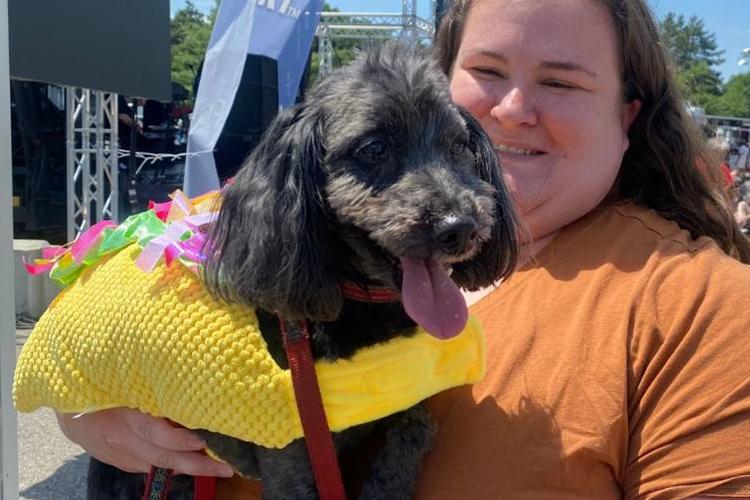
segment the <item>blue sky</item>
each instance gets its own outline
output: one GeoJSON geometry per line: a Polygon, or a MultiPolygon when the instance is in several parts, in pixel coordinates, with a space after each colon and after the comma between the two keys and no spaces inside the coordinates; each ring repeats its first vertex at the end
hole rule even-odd
{"type": "MultiPolygon", "coordinates": [[[[704,21],[707,30],[716,34],[718,46],[725,51],[726,62],[718,68],[725,79],[734,74],[750,70],[748,66],[741,67],[736,64],[743,47],[750,47],[750,0],[650,0],[651,7],[660,18],[670,11],[687,16],[696,15],[704,21]]],[[[346,12],[399,12],[401,8],[401,0],[327,0],[329,4],[346,12]]],[[[416,0],[419,7],[419,14],[426,17],[429,11],[430,0],[416,0]]],[[[214,0],[192,0],[199,9],[206,11],[213,5],[214,0]]],[[[173,13],[185,4],[185,0],[171,0],[171,8],[173,13]]]]}

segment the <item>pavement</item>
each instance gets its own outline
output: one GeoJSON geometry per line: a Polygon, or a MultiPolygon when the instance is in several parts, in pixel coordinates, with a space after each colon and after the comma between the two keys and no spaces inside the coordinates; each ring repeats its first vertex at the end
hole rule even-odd
{"type": "MultiPolygon", "coordinates": [[[[19,498],[39,500],[83,500],[85,496],[86,472],[88,464],[88,457],[80,447],[68,441],[59,428],[54,414],[51,410],[45,409],[29,414],[18,414],[18,446],[19,498]]],[[[16,349],[18,354],[23,343],[29,334],[29,330],[21,329],[16,331],[16,349]]]]}

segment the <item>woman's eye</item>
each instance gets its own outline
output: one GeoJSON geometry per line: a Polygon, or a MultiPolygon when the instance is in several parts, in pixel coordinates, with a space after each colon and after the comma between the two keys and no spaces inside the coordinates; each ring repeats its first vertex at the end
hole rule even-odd
{"type": "Polygon", "coordinates": [[[545,82],[545,86],[546,85],[553,88],[565,90],[572,90],[576,88],[576,86],[563,82],[555,80],[553,80],[545,82]]]}
{"type": "Polygon", "coordinates": [[[503,75],[496,69],[488,67],[474,67],[474,72],[481,76],[488,77],[502,77],[503,75]]]}
{"type": "Polygon", "coordinates": [[[355,152],[355,157],[360,160],[369,163],[375,163],[383,161],[387,157],[388,151],[385,142],[379,139],[371,139],[366,141],[357,148],[355,152]]]}

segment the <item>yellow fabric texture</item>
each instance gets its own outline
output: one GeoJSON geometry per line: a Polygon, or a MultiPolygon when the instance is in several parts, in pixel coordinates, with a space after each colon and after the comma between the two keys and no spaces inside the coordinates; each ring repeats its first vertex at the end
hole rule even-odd
{"type": "Polygon", "coordinates": [[[471,308],[486,329],[488,371],[481,383],[440,393],[429,401],[430,409],[440,428],[433,451],[424,462],[415,498],[419,500],[508,498],[515,499],[677,500],[705,494],[730,497],[750,497],[750,347],[747,302],[750,295],[750,267],[726,256],[710,238],[696,238],[652,211],[628,203],[599,209],[561,231],[547,247],[495,291],[471,308]]]}
{"type": "MultiPolygon", "coordinates": [[[[133,264],[140,249],[134,244],[84,272],[80,278],[62,292],[43,315],[22,350],[16,370],[13,393],[16,406],[22,413],[48,406],[60,412],[76,413],[122,406],[133,407],[156,416],[164,416],[187,427],[206,429],[269,447],[282,447],[303,434],[294,400],[289,370],[281,370],[267,351],[252,309],[218,302],[208,294],[198,277],[180,264],[159,265],[150,274],[142,271],[133,264]]],[[[315,363],[330,428],[335,431],[390,415],[446,388],[478,381],[484,374],[484,339],[478,323],[472,317],[461,335],[443,342],[421,331],[411,338],[400,338],[359,351],[351,360],[315,363]]]]}

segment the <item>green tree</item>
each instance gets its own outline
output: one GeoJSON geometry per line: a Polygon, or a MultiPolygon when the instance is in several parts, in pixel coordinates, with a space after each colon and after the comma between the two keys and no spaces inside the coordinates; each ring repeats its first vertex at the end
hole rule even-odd
{"type": "Polygon", "coordinates": [[[681,68],[685,68],[702,61],[706,62],[710,66],[720,65],[726,60],[722,57],[725,51],[718,49],[715,34],[708,32],[705,27],[704,22],[695,15],[686,20],[684,16],[669,12],[660,24],[661,36],[667,47],[674,62],[681,68]]]}
{"type": "Polygon", "coordinates": [[[706,61],[700,61],[677,72],[677,80],[680,87],[685,96],[692,104],[704,107],[717,98],[722,95],[722,86],[718,73],[712,70],[706,61]]]}
{"type": "Polygon", "coordinates": [[[171,72],[172,80],[191,90],[195,76],[206,51],[218,5],[217,0],[208,17],[198,10],[192,2],[188,0],[185,6],[177,12],[171,22],[171,47],[172,55],[171,72]]]}
{"type": "Polygon", "coordinates": [[[729,116],[750,118],[750,72],[732,76],[724,87],[724,93],[719,97],[712,100],[706,107],[706,113],[714,115],[729,116]]]}
{"type": "Polygon", "coordinates": [[[661,36],[675,65],[678,78],[679,85],[683,94],[688,101],[696,105],[705,106],[720,96],[722,92],[720,74],[714,67],[724,62],[723,51],[718,49],[715,34],[708,32],[702,20],[693,15],[688,20],[682,15],[676,15],[670,11],[660,23],[661,36]]]}

